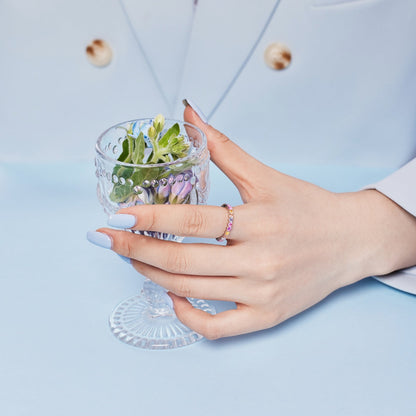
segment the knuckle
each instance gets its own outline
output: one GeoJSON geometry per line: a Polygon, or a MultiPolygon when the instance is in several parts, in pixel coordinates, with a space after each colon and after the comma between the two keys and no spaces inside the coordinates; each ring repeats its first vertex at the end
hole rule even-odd
{"type": "Polygon", "coordinates": [[[215,131],[213,138],[214,139],[211,144],[216,150],[220,150],[222,148],[220,147],[228,146],[232,143],[230,139],[225,135],[222,133],[218,131],[215,131]]]}
{"type": "Polygon", "coordinates": [[[145,214],[147,215],[140,216],[142,223],[142,227],[144,230],[153,231],[155,230],[157,223],[157,215],[155,209],[154,210],[152,206],[149,206],[148,213],[145,214]]]}
{"type": "Polygon", "coordinates": [[[215,340],[221,338],[223,335],[218,327],[212,319],[208,319],[203,326],[200,332],[203,336],[209,340],[215,340]]]}
{"type": "Polygon", "coordinates": [[[257,268],[253,272],[257,277],[260,280],[268,282],[275,280],[277,274],[280,267],[279,262],[277,258],[272,258],[269,256],[262,256],[258,262],[255,266],[257,268]]]}
{"type": "Polygon", "coordinates": [[[188,280],[186,278],[182,277],[181,278],[177,278],[177,280],[175,284],[175,288],[174,293],[179,296],[184,297],[186,298],[191,297],[191,290],[188,284],[188,280]]]}
{"type": "Polygon", "coordinates": [[[183,274],[187,272],[189,267],[188,262],[188,260],[182,251],[178,249],[174,249],[170,251],[170,253],[166,258],[166,270],[170,272],[179,274],[183,274]]]}
{"type": "Polygon", "coordinates": [[[123,237],[119,239],[119,245],[122,256],[123,255],[129,258],[134,258],[135,249],[133,240],[130,235],[123,235],[123,237]]]}
{"type": "Polygon", "coordinates": [[[201,233],[206,227],[206,223],[205,218],[199,209],[195,207],[190,207],[188,215],[184,216],[184,218],[180,228],[182,233],[186,235],[197,235],[201,233]]]}
{"type": "Polygon", "coordinates": [[[218,137],[218,141],[222,144],[226,144],[231,143],[231,141],[226,135],[221,133],[218,137]]]}
{"type": "Polygon", "coordinates": [[[262,279],[268,282],[272,281],[275,279],[276,273],[276,267],[274,263],[270,262],[269,263],[265,263],[262,267],[261,271],[261,275],[262,279]]]}

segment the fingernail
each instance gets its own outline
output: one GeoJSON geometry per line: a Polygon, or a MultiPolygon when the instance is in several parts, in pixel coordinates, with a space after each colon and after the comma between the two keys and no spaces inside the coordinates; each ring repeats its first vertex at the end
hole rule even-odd
{"type": "Polygon", "coordinates": [[[207,123],[208,121],[207,117],[206,117],[202,111],[192,100],[188,99],[183,99],[183,104],[186,106],[184,107],[188,106],[188,105],[192,107],[199,117],[204,123],[207,123]]]}
{"type": "Polygon", "coordinates": [[[131,264],[131,259],[127,257],[120,255],[118,255],[122,260],[129,264],[131,264]]]}
{"type": "Polygon", "coordinates": [[[111,215],[108,219],[108,225],[113,227],[125,229],[134,227],[136,223],[136,217],[132,215],[128,214],[113,214],[115,215],[111,215]]]}
{"type": "Polygon", "coordinates": [[[103,248],[110,249],[111,249],[112,245],[112,239],[106,234],[94,231],[88,231],[87,236],[87,240],[93,244],[103,248]]]}

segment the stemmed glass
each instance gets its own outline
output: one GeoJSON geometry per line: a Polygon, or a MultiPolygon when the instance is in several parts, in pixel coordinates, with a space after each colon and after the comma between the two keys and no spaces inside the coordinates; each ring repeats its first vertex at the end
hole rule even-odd
{"type": "MultiPolygon", "coordinates": [[[[108,129],[97,139],[95,164],[98,181],[97,190],[98,198],[106,213],[110,215],[125,207],[146,204],[206,204],[209,188],[209,154],[204,133],[192,124],[176,120],[165,120],[163,133],[177,123],[181,134],[190,146],[186,156],[170,162],[150,164],[137,164],[120,162],[118,157],[122,154],[127,132],[136,136],[142,133],[145,141],[150,142],[147,133],[155,119],[138,119],[120,123],[108,129]]],[[[162,287],[146,279],[140,293],[121,302],[113,311],[109,320],[111,330],[118,339],[133,346],[150,349],[165,349],[185,346],[201,339],[201,335],[189,329],[178,320],[173,310],[171,300],[162,287]]],[[[147,231],[133,231],[138,234],[169,241],[182,242],[183,237],[161,232],[147,231]]],[[[194,307],[215,315],[215,308],[204,300],[188,299],[194,307]]],[[[146,149],[149,153],[152,149],[146,149]]]]}

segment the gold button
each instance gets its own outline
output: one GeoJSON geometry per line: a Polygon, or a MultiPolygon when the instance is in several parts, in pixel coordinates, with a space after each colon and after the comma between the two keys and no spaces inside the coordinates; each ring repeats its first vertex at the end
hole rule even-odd
{"type": "Polygon", "coordinates": [[[111,62],[112,58],[112,51],[109,45],[106,41],[99,39],[95,39],[86,47],[86,51],[87,57],[90,63],[98,67],[102,67],[107,66],[111,62]]]}
{"type": "Polygon", "coordinates": [[[290,49],[285,45],[279,42],[275,42],[270,44],[265,50],[264,55],[264,59],[267,65],[272,69],[277,70],[281,70],[287,68],[291,62],[292,56],[290,49]]]}

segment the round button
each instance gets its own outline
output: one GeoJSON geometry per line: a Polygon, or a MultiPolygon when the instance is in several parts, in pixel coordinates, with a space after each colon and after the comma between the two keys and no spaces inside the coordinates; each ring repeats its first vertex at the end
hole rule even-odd
{"type": "Polygon", "coordinates": [[[265,50],[264,55],[264,59],[267,65],[272,69],[277,70],[281,70],[287,68],[291,62],[292,56],[290,49],[285,45],[279,42],[275,42],[270,44],[265,50]]]}
{"type": "Polygon", "coordinates": [[[107,66],[111,62],[112,58],[112,52],[111,48],[107,42],[103,40],[99,39],[94,39],[86,48],[86,54],[88,59],[90,63],[98,67],[102,67],[107,66]]]}

